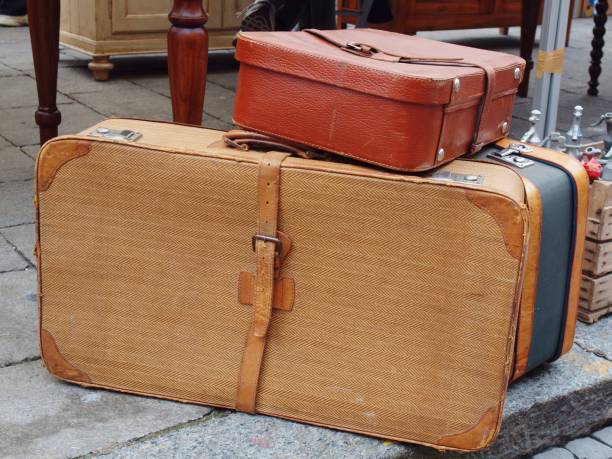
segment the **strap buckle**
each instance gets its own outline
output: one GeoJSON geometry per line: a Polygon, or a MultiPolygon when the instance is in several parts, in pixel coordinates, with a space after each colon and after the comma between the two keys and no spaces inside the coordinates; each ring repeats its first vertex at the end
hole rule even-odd
{"type": "Polygon", "coordinates": [[[381,52],[378,49],[370,45],[360,43],[352,42],[348,42],[341,47],[350,52],[366,56],[370,56],[376,53],[381,52]]]}
{"type": "Polygon", "coordinates": [[[275,244],[275,253],[278,254],[282,253],[283,247],[282,241],[278,238],[264,235],[260,235],[259,234],[252,236],[252,247],[254,252],[256,249],[256,242],[257,240],[261,240],[265,242],[271,242],[275,244]]]}

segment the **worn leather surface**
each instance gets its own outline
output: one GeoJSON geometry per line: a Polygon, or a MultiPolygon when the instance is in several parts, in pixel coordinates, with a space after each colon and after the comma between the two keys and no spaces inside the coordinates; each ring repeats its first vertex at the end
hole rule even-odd
{"type": "Polygon", "coordinates": [[[37,186],[39,190],[44,191],[48,189],[60,168],[72,159],[82,156],[88,153],[91,146],[91,141],[85,140],[74,142],[67,145],[62,145],[57,143],[51,142],[44,145],[37,160],[37,186]]]}
{"type": "Polygon", "coordinates": [[[504,137],[503,126],[509,129],[514,96],[524,70],[524,61],[516,56],[464,47],[379,30],[359,29],[322,32],[337,41],[364,43],[384,50],[388,53],[419,58],[462,58],[466,65],[389,62],[355,55],[306,32],[292,33],[241,33],[236,55],[241,64],[234,116],[234,122],[243,127],[390,168],[406,171],[426,170],[471,151],[473,143],[480,145],[504,137]],[[443,159],[436,159],[436,153],[442,148],[446,151],[443,159]],[[453,88],[455,77],[460,80],[460,88],[456,92],[453,88]],[[515,69],[520,71],[520,79],[515,79],[515,69]]]}
{"type": "Polygon", "coordinates": [[[40,329],[40,336],[41,353],[44,364],[49,372],[61,379],[84,383],[90,383],[92,382],[88,375],[72,364],[61,354],[51,333],[44,329],[40,329]]]}

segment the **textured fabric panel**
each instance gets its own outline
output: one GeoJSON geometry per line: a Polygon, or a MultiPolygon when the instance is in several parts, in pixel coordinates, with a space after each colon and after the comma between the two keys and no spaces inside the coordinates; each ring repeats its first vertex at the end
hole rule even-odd
{"type": "MultiPolygon", "coordinates": [[[[292,249],[280,273],[295,280],[296,295],[292,312],[274,310],[263,362],[257,405],[258,412],[387,437],[434,444],[441,438],[474,429],[489,410],[500,412],[511,362],[516,290],[521,262],[509,254],[498,222],[491,214],[471,202],[462,189],[448,185],[395,180],[293,168],[288,160],[281,173],[279,228],[292,240],[292,249]]],[[[42,327],[50,332],[65,359],[89,376],[93,384],[123,390],[230,407],[234,406],[241,358],[253,308],[237,303],[238,273],[255,271],[255,259],[250,244],[257,227],[256,196],[257,164],[237,160],[184,155],[108,143],[96,143],[89,154],[63,165],[47,192],[39,193],[42,308],[42,327]]]]}
{"type": "Polygon", "coordinates": [[[233,405],[237,386],[239,365],[251,312],[250,308],[238,304],[236,292],[238,272],[251,270],[253,265],[250,239],[256,228],[256,165],[175,155],[98,143],[86,157],[69,163],[61,169],[49,190],[40,196],[43,307],[42,326],[54,336],[64,356],[98,384],[224,405],[233,405]]]}
{"type": "Polygon", "coordinates": [[[418,438],[434,443],[441,435],[462,432],[475,426],[488,409],[496,406],[504,389],[509,325],[512,320],[518,261],[508,254],[495,219],[468,201],[460,190],[428,185],[415,185],[284,170],[282,176],[280,228],[292,237],[293,248],[283,267],[283,275],[296,279],[296,301],[292,312],[275,311],[265,355],[258,404],[259,411],[403,438],[418,438]]]}

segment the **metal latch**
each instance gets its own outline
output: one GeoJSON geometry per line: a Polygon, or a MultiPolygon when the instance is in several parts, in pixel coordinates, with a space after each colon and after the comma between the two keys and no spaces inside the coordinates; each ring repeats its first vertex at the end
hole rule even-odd
{"type": "Polygon", "coordinates": [[[520,155],[522,153],[526,153],[534,150],[532,148],[522,144],[511,144],[509,147],[492,153],[487,154],[487,157],[493,159],[509,164],[522,169],[531,166],[535,162],[520,155]]]}
{"type": "Polygon", "coordinates": [[[484,177],[479,175],[457,173],[445,170],[437,171],[432,174],[431,178],[438,180],[450,181],[455,182],[471,184],[477,184],[481,185],[484,181],[484,177]]]}
{"type": "Polygon", "coordinates": [[[131,141],[135,141],[142,137],[142,134],[135,131],[129,130],[119,130],[111,129],[103,127],[99,127],[88,134],[91,137],[97,137],[114,140],[131,141]]]}

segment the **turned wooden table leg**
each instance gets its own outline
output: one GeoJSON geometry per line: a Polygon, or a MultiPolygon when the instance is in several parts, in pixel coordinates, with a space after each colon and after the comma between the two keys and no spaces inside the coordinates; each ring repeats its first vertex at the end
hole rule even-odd
{"type": "Polygon", "coordinates": [[[204,99],[208,59],[208,33],[204,26],[208,18],[203,9],[201,0],[174,0],[173,8],[169,16],[172,25],[168,34],[168,65],[174,122],[200,125],[202,121],[204,99]]]}
{"type": "Polygon", "coordinates": [[[60,0],[27,0],[33,58],[39,103],[35,116],[35,121],[39,127],[41,144],[58,135],[58,126],[61,121],[61,115],[56,106],[57,80],[59,53],[59,30],[60,0]]]}
{"type": "Polygon", "coordinates": [[[526,62],[525,74],[517,92],[520,97],[527,97],[529,84],[530,72],[533,67],[533,51],[539,14],[541,10],[542,0],[522,0],[522,19],[520,45],[520,55],[526,62]]]}
{"type": "Polygon", "coordinates": [[[604,39],[603,38],[606,32],[605,25],[607,21],[608,0],[599,0],[595,7],[593,35],[591,57],[591,63],[589,69],[590,78],[589,85],[588,94],[592,96],[597,96],[599,92],[597,88],[599,85],[599,77],[601,73],[601,60],[603,56],[604,39]]]}

